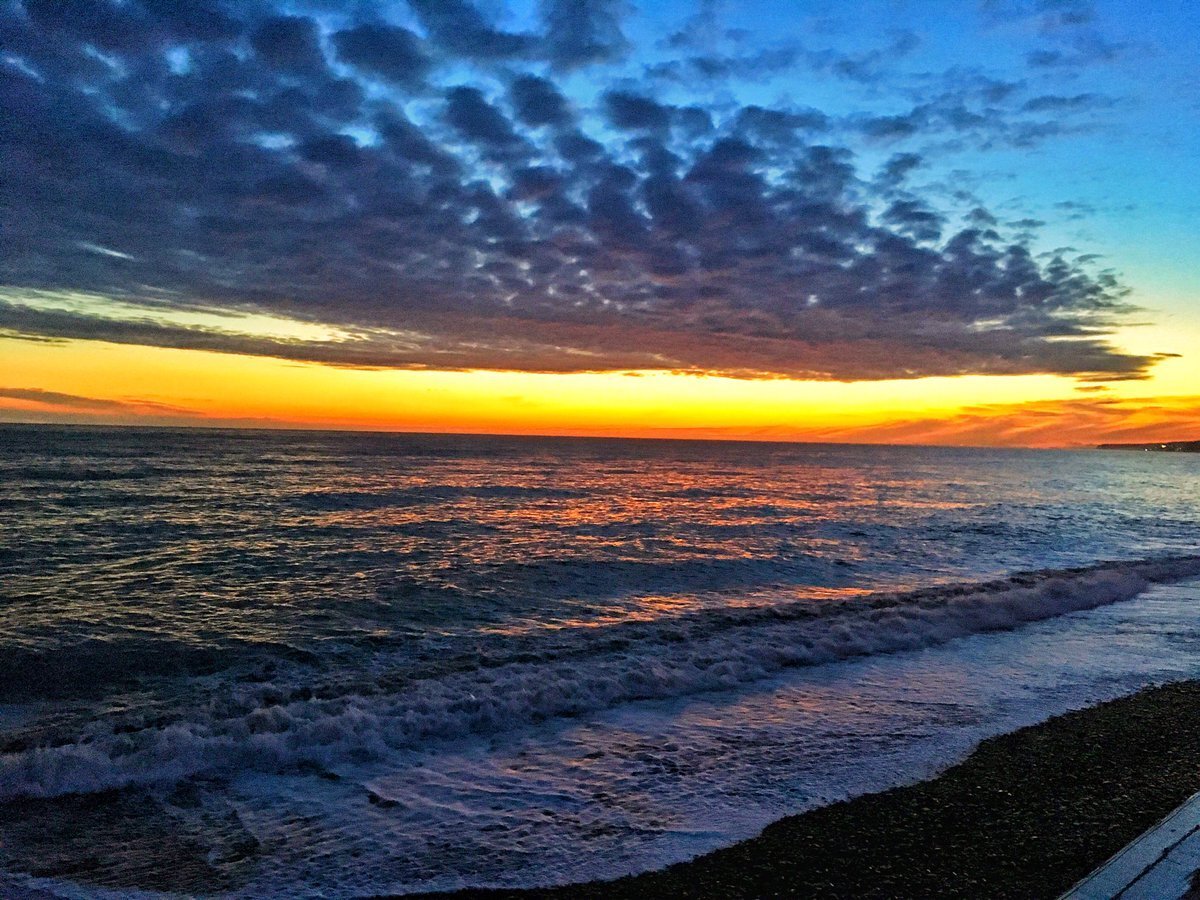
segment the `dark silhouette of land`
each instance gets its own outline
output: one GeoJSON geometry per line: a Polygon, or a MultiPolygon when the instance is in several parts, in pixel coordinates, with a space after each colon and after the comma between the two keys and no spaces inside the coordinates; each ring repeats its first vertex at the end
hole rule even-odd
{"type": "Polygon", "coordinates": [[[1177,441],[1157,443],[1104,443],[1098,445],[1098,449],[1107,450],[1121,450],[1159,452],[1169,452],[1200,453],[1200,440],[1195,441],[1177,441]]]}

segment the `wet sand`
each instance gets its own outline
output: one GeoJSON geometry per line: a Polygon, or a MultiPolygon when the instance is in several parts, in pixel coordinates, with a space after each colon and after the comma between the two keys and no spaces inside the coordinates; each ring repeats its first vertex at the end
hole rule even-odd
{"type": "Polygon", "coordinates": [[[846,898],[945,897],[1054,898],[1200,789],[1200,682],[1183,682],[1150,689],[983,742],[967,760],[931,780],[840,803],[776,822],[756,838],[659,871],[617,880],[530,891],[461,891],[448,896],[459,898],[541,898],[760,897],[783,896],[846,898]]]}

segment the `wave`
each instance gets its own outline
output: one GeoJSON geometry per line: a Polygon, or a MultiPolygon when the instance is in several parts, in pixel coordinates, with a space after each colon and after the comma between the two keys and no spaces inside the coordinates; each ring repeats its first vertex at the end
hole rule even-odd
{"type": "Polygon", "coordinates": [[[488,499],[519,500],[567,499],[585,496],[580,492],[560,488],[513,485],[487,485],[469,486],[447,485],[425,485],[372,491],[309,491],[290,498],[294,506],[315,511],[354,511],[426,505],[430,503],[488,499]]]}
{"type": "Polygon", "coordinates": [[[55,796],[174,781],[198,774],[221,776],[244,770],[284,772],[315,766],[328,767],[421,748],[440,740],[510,731],[555,718],[585,715],[636,701],[665,700],[746,686],[796,667],[818,665],[858,656],[917,649],[978,633],[1017,628],[1024,624],[1131,599],[1152,584],[1200,577],[1200,556],[1180,556],[1021,574],[991,582],[940,587],[902,594],[875,594],[852,600],[700,612],[677,619],[602,629],[574,629],[508,657],[480,657],[469,669],[458,665],[441,675],[346,685],[342,693],[297,691],[280,684],[233,685],[164,725],[114,729],[111,722],[94,721],[68,742],[0,754],[0,800],[55,796]]]}
{"type": "MultiPolygon", "coordinates": [[[[826,587],[845,585],[851,576],[849,561],[815,556],[701,557],[649,560],[613,558],[586,552],[570,556],[542,557],[531,555],[523,561],[509,560],[479,564],[467,571],[454,571],[452,585],[405,573],[379,577],[376,590],[379,597],[409,603],[424,599],[438,602],[444,607],[457,600],[459,610],[478,606],[482,598],[501,598],[509,611],[530,605],[544,606],[547,600],[597,600],[622,597],[674,596],[734,590],[741,592],[802,583],[826,587]]],[[[419,534],[428,526],[418,523],[396,527],[396,533],[419,534]]]]}
{"type": "Polygon", "coordinates": [[[61,640],[51,647],[34,643],[23,645],[5,644],[0,651],[0,703],[93,698],[115,689],[135,689],[148,678],[194,678],[213,675],[240,665],[242,671],[282,660],[316,667],[320,660],[316,654],[276,641],[228,641],[220,647],[193,644],[168,638],[91,638],[74,641],[61,640]]]}
{"type": "Polygon", "coordinates": [[[3,467],[3,476],[10,482],[64,482],[89,484],[97,482],[143,480],[190,474],[193,470],[186,470],[175,467],[119,464],[108,466],[63,463],[50,465],[8,465],[3,467]]]}
{"type": "MultiPolygon", "coordinates": [[[[761,492],[752,486],[732,484],[712,487],[702,486],[663,489],[656,492],[658,497],[688,500],[726,500],[752,499],[761,496],[761,492]]],[[[805,491],[795,494],[781,493],[782,504],[785,508],[790,504],[796,504],[798,508],[808,507],[816,503],[843,503],[849,500],[848,494],[821,491],[805,491]]]]}

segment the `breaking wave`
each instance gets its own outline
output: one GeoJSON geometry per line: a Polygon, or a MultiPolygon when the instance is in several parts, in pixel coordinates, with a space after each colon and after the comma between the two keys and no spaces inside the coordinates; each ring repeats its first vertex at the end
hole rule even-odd
{"type": "Polygon", "coordinates": [[[594,713],[632,702],[671,699],[747,686],[795,667],[819,665],[857,656],[917,649],[978,633],[1016,628],[1024,624],[1131,599],[1153,584],[1200,577],[1200,556],[1179,556],[1023,574],[985,583],[941,587],[903,594],[876,594],[849,601],[795,602],[783,605],[698,612],[672,619],[595,628],[564,629],[524,645],[519,652],[487,656],[432,676],[388,679],[385,666],[376,680],[316,692],[281,683],[234,684],[170,718],[135,729],[96,719],[68,741],[0,754],[0,800],[95,792],[132,785],[169,782],[195,775],[229,775],[245,769],[280,773],[310,766],[333,767],[423,747],[435,741],[511,731],[552,719],[594,713]]]}

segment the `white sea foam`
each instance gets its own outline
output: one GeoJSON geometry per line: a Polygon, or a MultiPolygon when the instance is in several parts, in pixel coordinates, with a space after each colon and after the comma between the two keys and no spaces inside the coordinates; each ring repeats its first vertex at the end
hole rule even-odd
{"type": "Polygon", "coordinates": [[[556,636],[543,651],[443,675],[406,681],[393,689],[324,691],[319,697],[278,703],[295,685],[224,685],[224,696],[181,711],[167,724],[114,734],[111,723],[96,719],[66,742],[17,750],[0,756],[0,798],[45,797],[172,781],[196,774],[228,774],[248,770],[286,772],[306,764],[329,766],[382,758],[441,740],[518,730],[552,718],[580,716],[638,701],[668,699],[739,688],[796,667],[819,665],[852,657],[927,647],[972,634],[1016,628],[1023,624],[1131,599],[1153,584],[1200,576],[1200,556],[1182,556],[1031,574],[972,586],[946,587],[903,595],[876,595],[849,602],[809,603],[698,614],[625,629],[581,629],[556,636]]]}

